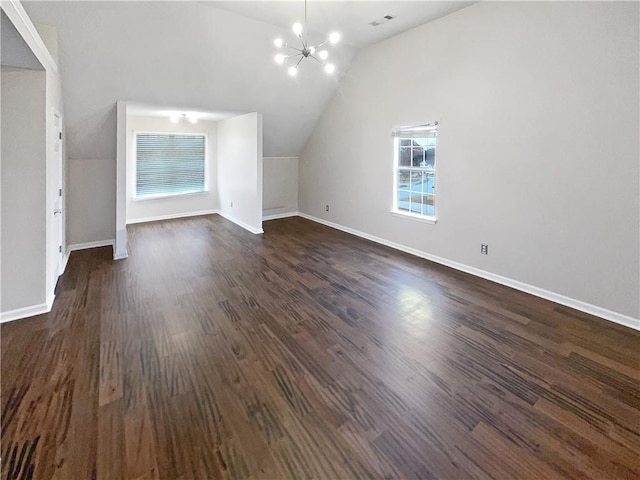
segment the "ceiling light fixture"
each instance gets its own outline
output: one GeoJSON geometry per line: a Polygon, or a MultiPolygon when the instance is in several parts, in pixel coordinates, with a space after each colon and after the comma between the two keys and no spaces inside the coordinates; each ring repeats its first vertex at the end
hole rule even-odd
{"type": "Polygon", "coordinates": [[[331,33],[325,41],[316,46],[310,45],[306,34],[307,12],[307,2],[305,1],[305,18],[304,25],[297,21],[293,26],[293,31],[300,42],[301,48],[297,48],[288,44],[281,38],[275,39],[274,44],[277,48],[287,48],[297,52],[287,55],[280,53],[276,54],[274,59],[277,64],[284,64],[287,60],[291,60],[290,65],[287,71],[292,77],[297,75],[298,71],[298,67],[305,58],[310,58],[315,60],[323,65],[325,70],[328,74],[332,74],[335,70],[335,65],[326,61],[330,53],[325,49],[320,48],[327,44],[336,44],[340,39],[340,34],[336,32],[331,33]]]}
{"type": "Polygon", "coordinates": [[[192,114],[189,114],[185,113],[181,114],[173,113],[175,114],[171,114],[169,118],[172,123],[178,123],[182,121],[188,122],[193,124],[197,123],[197,119],[196,115],[192,114]]]}

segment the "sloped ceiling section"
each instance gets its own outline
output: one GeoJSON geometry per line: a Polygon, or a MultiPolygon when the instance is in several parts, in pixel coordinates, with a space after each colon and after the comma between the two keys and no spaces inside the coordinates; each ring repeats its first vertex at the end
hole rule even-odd
{"type": "Polygon", "coordinates": [[[43,67],[24,40],[4,11],[0,11],[0,17],[1,21],[0,28],[1,37],[0,46],[0,62],[3,67],[10,67],[28,69],[35,69],[42,70],[43,67]]]}
{"type": "MultiPolygon", "coordinates": [[[[273,62],[273,39],[281,33],[283,28],[195,2],[87,2],[83,1],[24,2],[25,9],[33,21],[58,27],[59,51],[67,129],[67,155],[70,160],[116,159],[116,124],[115,103],[119,100],[132,101],[155,105],[181,106],[186,109],[216,111],[258,111],[264,115],[264,156],[294,156],[298,154],[338,83],[340,75],[327,76],[318,64],[310,63],[301,68],[297,78],[290,78],[284,69],[273,62]]],[[[356,52],[353,48],[343,45],[335,50],[334,60],[341,73],[345,71],[356,52]]]]}

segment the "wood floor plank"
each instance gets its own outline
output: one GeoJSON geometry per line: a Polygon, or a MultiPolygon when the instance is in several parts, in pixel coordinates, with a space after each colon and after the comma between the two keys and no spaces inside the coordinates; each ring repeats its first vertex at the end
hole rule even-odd
{"type": "Polygon", "coordinates": [[[640,470],[640,333],[574,310],[367,241],[297,217],[265,222],[263,235],[254,235],[216,215],[129,226],[130,257],[114,263],[110,247],[74,252],[58,285],[56,301],[50,313],[0,326],[1,479],[259,479],[312,478],[316,479],[377,478],[512,479],[516,478],[639,479],[640,470]]]}

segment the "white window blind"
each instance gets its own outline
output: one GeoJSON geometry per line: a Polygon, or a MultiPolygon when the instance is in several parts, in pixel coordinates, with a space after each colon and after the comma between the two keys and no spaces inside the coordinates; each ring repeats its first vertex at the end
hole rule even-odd
{"type": "Polygon", "coordinates": [[[401,127],[394,128],[392,131],[392,136],[399,138],[433,138],[437,136],[438,121],[433,124],[429,124],[413,126],[401,127]]]}
{"type": "Polygon", "coordinates": [[[136,197],[142,197],[170,195],[201,192],[205,191],[205,135],[136,133],[136,197]]]}

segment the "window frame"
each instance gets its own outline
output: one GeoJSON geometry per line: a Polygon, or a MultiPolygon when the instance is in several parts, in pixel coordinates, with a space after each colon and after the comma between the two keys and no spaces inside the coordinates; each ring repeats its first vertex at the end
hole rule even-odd
{"type": "Polygon", "coordinates": [[[188,196],[205,194],[209,192],[209,183],[208,179],[209,167],[208,163],[209,155],[209,139],[207,133],[190,132],[158,131],[133,130],[133,154],[134,164],[132,196],[131,197],[133,201],[143,201],[167,198],[188,196]],[[138,196],[137,191],[138,169],[137,142],[138,134],[143,135],[185,136],[204,137],[204,173],[203,190],[194,192],[163,193],[138,196]]]}
{"type": "MultiPolygon", "coordinates": [[[[404,167],[400,166],[400,143],[401,139],[410,137],[404,137],[395,133],[404,130],[414,130],[435,131],[433,138],[437,138],[439,126],[438,122],[409,126],[397,127],[392,129],[393,146],[393,196],[391,213],[396,216],[421,222],[432,224],[437,224],[437,203],[438,199],[437,188],[437,156],[438,144],[437,139],[434,154],[434,165],[432,169],[424,167],[413,167],[415,166],[404,167]],[[433,174],[434,184],[434,189],[433,194],[434,202],[433,207],[434,211],[434,215],[427,215],[401,209],[398,206],[398,178],[401,171],[414,171],[433,174]]],[[[430,138],[426,136],[416,138],[430,138]]]]}

